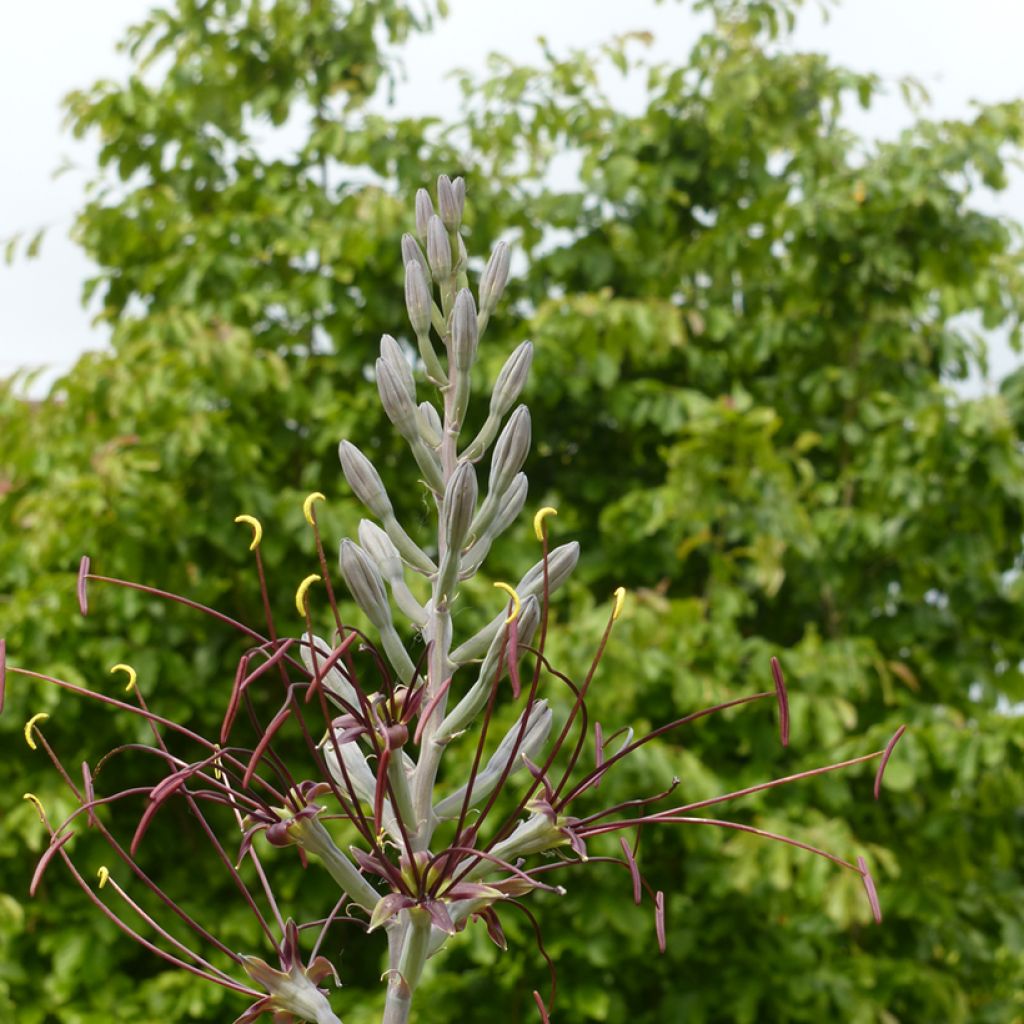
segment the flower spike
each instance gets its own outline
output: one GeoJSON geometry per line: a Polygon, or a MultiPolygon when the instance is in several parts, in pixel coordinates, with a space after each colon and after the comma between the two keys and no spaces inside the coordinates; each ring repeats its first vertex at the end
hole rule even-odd
{"type": "Polygon", "coordinates": [[[303,503],[303,513],[306,520],[312,527],[314,525],[313,510],[313,505],[318,501],[326,501],[326,497],[323,493],[316,491],[307,496],[303,503]]]}
{"type": "Polygon", "coordinates": [[[249,548],[250,551],[255,550],[261,543],[263,532],[262,526],[258,519],[249,515],[242,514],[235,517],[234,523],[244,523],[250,526],[253,531],[253,538],[249,548]]]}
{"type": "Polygon", "coordinates": [[[548,516],[552,515],[557,516],[558,512],[554,507],[546,506],[538,510],[534,517],[533,524],[536,537],[538,541],[543,541],[544,535],[543,520],[548,516]]]}
{"type": "Polygon", "coordinates": [[[521,605],[520,597],[514,588],[510,585],[504,582],[494,582],[494,587],[503,590],[509,594],[513,605],[512,610],[502,624],[507,625],[513,622],[518,616],[520,611],[521,605]]]}
{"type": "Polygon", "coordinates": [[[125,672],[128,676],[128,681],[125,687],[125,692],[130,693],[135,688],[137,680],[137,672],[130,666],[123,663],[119,663],[111,667],[110,672],[112,674],[119,671],[125,672]]]}
{"type": "Polygon", "coordinates": [[[49,718],[48,714],[43,711],[32,716],[26,723],[23,730],[25,740],[30,749],[37,750],[37,745],[32,736],[32,730],[37,724],[49,718]]]}
{"type": "Polygon", "coordinates": [[[296,591],[295,598],[295,605],[298,612],[301,616],[305,616],[306,612],[306,605],[307,591],[312,584],[321,580],[321,576],[317,574],[310,574],[301,581],[296,591]]]}

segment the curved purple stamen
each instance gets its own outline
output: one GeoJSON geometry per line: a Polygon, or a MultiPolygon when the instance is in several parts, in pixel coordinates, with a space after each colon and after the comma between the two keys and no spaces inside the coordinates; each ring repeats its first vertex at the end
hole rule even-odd
{"type": "Polygon", "coordinates": [[[788,697],[781,666],[778,657],[772,656],[770,660],[772,673],[779,710],[779,717],[780,739],[783,747],[787,747],[789,743],[790,719],[788,697]]]}
{"type": "Polygon", "coordinates": [[[76,590],[78,603],[80,612],[84,618],[88,613],[87,588],[87,578],[90,567],[90,559],[88,555],[83,555],[80,564],[78,573],[76,590]]]}
{"type": "Polygon", "coordinates": [[[863,857],[858,855],[857,866],[864,885],[875,922],[878,924],[882,924],[882,915],[874,881],[863,857]]]}

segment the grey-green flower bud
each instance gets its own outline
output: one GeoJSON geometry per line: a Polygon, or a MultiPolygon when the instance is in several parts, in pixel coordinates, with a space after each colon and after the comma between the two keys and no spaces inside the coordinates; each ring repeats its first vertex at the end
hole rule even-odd
{"type": "Polygon", "coordinates": [[[452,183],[455,199],[459,214],[460,220],[464,212],[464,206],[466,191],[466,186],[463,178],[460,176],[454,179],[452,183]]]}
{"type": "Polygon", "coordinates": [[[391,627],[392,619],[384,582],[377,568],[360,546],[346,538],[341,543],[339,560],[341,572],[346,584],[354,599],[378,629],[386,629],[391,627]]]}
{"type": "Polygon", "coordinates": [[[427,240],[429,223],[434,214],[434,208],[427,189],[420,188],[416,193],[415,206],[415,214],[418,234],[423,241],[427,240]]]}
{"type": "Polygon", "coordinates": [[[345,677],[336,664],[323,673],[322,666],[331,655],[332,647],[325,639],[307,632],[303,634],[299,647],[301,660],[312,677],[320,673],[325,690],[351,708],[359,708],[359,699],[353,686],[345,677]]]}
{"type": "Polygon", "coordinates": [[[526,382],[533,356],[533,347],[531,342],[523,341],[513,352],[503,366],[494,385],[490,405],[491,414],[502,417],[518,398],[526,382]]]}
{"type": "Polygon", "coordinates": [[[380,357],[375,363],[378,389],[384,411],[400,433],[407,438],[415,436],[416,426],[416,407],[414,399],[410,397],[406,383],[400,370],[384,359],[380,357]]]}
{"type": "Polygon", "coordinates": [[[443,223],[439,217],[435,215],[429,219],[427,231],[427,254],[429,266],[434,277],[438,279],[445,279],[451,275],[452,267],[452,256],[450,242],[443,223]]]}
{"type": "Polygon", "coordinates": [[[438,411],[430,402],[424,401],[419,404],[419,419],[420,433],[426,443],[432,447],[437,447],[442,443],[443,427],[438,411]]]}
{"type": "Polygon", "coordinates": [[[373,464],[355,445],[346,440],[339,444],[339,459],[346,479],[354,494],[373,514],[382,519],[391,516],[392,506],[382,481],[373,464]]]}
{"type": "Polygon", "coordinates": [[[462,186],[461,196],[457,194],[452,182],[447,175],[440,175],[437,181],[438,211],[445,227],[452,232],[457,230],[461,221],[464,196],[464,182],[462,186]]]}
{"type": "Polygon", "coordinates": [[[358,528],[359,541],[366,553],[376,565],[391,587],[394,602],[405,616],[419,626],[423,626],[427,620],[426,611],[416,599],[405,582],[404,567],[399,550],[387,533],[371,521],[362,519],[358,528]]]}
{"type": "Polygon", "coordinates": [[[479,514],[471,529],[475,538],[463,557],[460,573],[461,578],[465,579],[475,574],[486,556],[494,540],[504,532],[515,520],[521,512],[528,494],[528,480],[526,474],[520,472],[514,478],[507,490],[501,497],[489,522],[482,522],[479,514]]]}
{"type": "Polygon", "coordinates": [[[479,282],[480,311],[485,317],[490,317],[497,305],[505,288],[509,274],[510,254],[509,246],[503,241],[499,241],[494,248],[479,282]]]}
{"type": "MultiPolygon", "coordinates": [[[[557,547],[549,553],[548,564],[549,589],[553,591],[562,585],[573,571],[578,561],[580,549],[578,542],[570,542],[557,547]]],[[[543,561],[539,561],[523,577],[517,590],[521,598],[528,594],[541,595],[543,591],[544,576],[543,561]]]]}
{"type": "Polygon", "coordinates": [[[429,266],[425,256],[419,244],[411,234],[407,233],[402,235],[401,243],[401,247],[403,259],[403,265],[407,266],[411,262],[417,262],[422,268],[425,276],[429,283],[430,277],[429,266]]]}
{"type": "Polygon", "coordinates": [[[428,334],[431,325],[432,303],[428,282],[424,268],[416,260],[410,260],[405,267],[405,300],[410,323],[417,337],[428,334]]]}
{"type": "Polygon", "coordinates": [[[467,462],[460,462],[448,481],[445,491],[443,503],[443,511],[447,544],[450,551],[457,552],[462,548],[476,509],[478,489],[475,471],[473,465],[467,462]]]}
{"type": "Polygon", "coordinates": [[[528,408],[524,405],[520,405],[509,419],[496,442],[492,458],[488,489],[488,495],[496,499],[507,490],[516,474],[521,470],[529,451],[531,440],[531,419],[528,408]]]}
{"type": "MultiPolygon", "coordinates": [[[[483,628],[450,653],[451,661],[457,665],[464,664],[483,655],[501,629],[505,616],[503,611],[483,628]]],[[[556,548],[548,554],[549,593],[553,593],[566,581],[578,562],[580,545],[576,542],[570,542],[556,548]]],[[[515,588],[524,605],[528,596],[538,597],[542,595],[544,586],[543,575],[543,561],[539,561],[527,572],[515,588]]]]}
{"type": "Polygon", "coordinates": [[[369,520],[362,519],[359,524],[357,533],[361,547],[377,566],[385,579],[401,578],[403,574],[403,566],[399,552],[384,530],[369,520]]]}
{"type": "Polygon", "coordinates": [[[461,289],[457,295],[452,314],[451,334],[453,355],[456,368],[460,371],[466,372],[471,368],[476,354],[478,338],[477,312],[471,292],[467,289],[461,289]]]}
{"type": "Polygon", "coordinates": [[[401,382],[412,403],[416,404],[416,387],[411,368],[399,343],[391,335],[383,334],[380,345],[381,359],[387,363],[401,382]]]}
{"type": "MultiPolygon", "coordinates": [[[[546,700],[540,699],[533,702],[528,709],[523,711],[515,723],[506,734],[484,768],[479,772],[473,789],[471,806],[477,806],[492,793],[504,774],[507,778],[525,767],[523,756],[533,761],[537,760],[546,743],[552,725],[552,713],[546,700]],[[526,720],[525,730],[522,725],[525,716],[526,720]]],[[[436,804],[435,814],[442,819],[457,815],[460,811],[465,798],[466,787],[464,786],[436,804]]]]}

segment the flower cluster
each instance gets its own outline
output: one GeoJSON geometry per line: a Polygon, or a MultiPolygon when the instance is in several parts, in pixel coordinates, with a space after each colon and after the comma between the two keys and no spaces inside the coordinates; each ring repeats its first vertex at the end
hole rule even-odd
{"type": "MultiPolygon", "coordinates": [[[[870,761],[878,761],[874,796],[902,728],[884,750],[695,802],[673,803],[674,788],[594,810],[600,781],[646,743],[726,709],[766,701],[777,708],[781,743],[789,743],[787,691],[778,659],[771,659],[772,687],[681,716],[638,738],[628,729],[609,735],[588,714],[588,696],[626,597],[621,587],[611,598],[607,622],[585,676],[576,682],[552,665],[546,653],[550,596],[570,577],[579,556],[577,544],[549,545],[550,507],[533,517],[540,558],[515,586],[499,583],[504,602],[487,626],[455,644],[451,610],[463,583],[478,571],[494,541],[525,507],[532,420],[526,405],[517,405],[534,355],[529,341],[514,349],[492,386],[486,419],[474,437],[463,439],[479,341],[508,281],[509,248],[498,243],[472,295],[461,232],[465,184],[440,177],[435,205],[424,189],[416,197],[417,237],[404,236],[405,298],[416,347],[384,335],[375,369],[381,404],[408,447],[437,512],[437,536],[423,547],[400,524],[383,480],[369,459],[347,440],[338,452],[348,485],[371,514],[339,548],[340,578],[376,633],[372,637],[346,621],[318,527],[315,492],[304,504],[320,565],[297,586],[294,607],[306,626],[298,639],[284,636],[273,618],[261,552],[262,524],[244,514],[267,620],[257,629],[180,595],[96,574],[85,557],[77,580],[80,609],[86,615],[90,584],[128,587],[212,617],[245,641],[216,739],[152,712],[130,666],[125,699],[20,668],[6,670],[106,704],[149,723],[154,741],[116,748],[153,759],[156,782],[100,796],[94,780],[110,755],[76,779],[41,732],[42,714],[25,724],[28,746],[45,749],[79,806],[57,825],[32,795],[51,838],[32,879],[33,893],[49,863],[60,858],[91,901],[124,931],[164,960],[251,999],[236,1024],[271,1014],[276,1021],[338,1022],[323,984],[337,975],[320,951],[328,932],[340,922],[387,935],[385,1024],[405,1023],[427,959],[441,951],[450,936],[477,923],[504,949],[503,916],[522,912],[541,935],[525,899],[534,892],[563,893],[557,875],[583,863],[617,863],[629,873],[634,901],[652,900],[657,944],[665,946],[664,896],[643,877],[634,838],[644,825],[679,824],[739,830],[801,848],[861,876],[875,917],[881,914],[869,868],[798,840],[704,813],[747,795],[870,761]],[[138,858],[151,822],[171,801],[183,801],[274,952],[280,968],[229,947],[145,872],[138,858]],[[267,847],[294,847],[298,863],[318,863],[338,885],[338,901],[316,920],[297,922],[283,912],[264,861],[267,847]],[[122,883],[105,867],[94,885],[81,874],[68,849],[80,829],[98,830],[125,871],[122,883]],[[473,752],[453,788],[441,787],[439,771],[453,740],[475,729],[473,752]],[[143,804],[131,839],[123,842],[105,822],[105,807],[133,799],[143,804]],[[195,934],[198,949],[186,944],[146,909],[154,900],[195,934]],[[593,839],[619,832],[621,857],[590,853],[593,839]],[[504,736],[495,737],[497,712],[512,703],[519,715],[504,736]],[[314,633],[314,599],[333,628],[327,638],[314,633]],[[418,402],[416,370],[440,400],[418,402]],[[486,490],[481,498],[477,467],[490,451],[486,490]],[[300,942],[306,931],[317,935],[305,957],[300,942]],[[241,971],[238,977],[216,964],[225,958],[241,971]],[[407,643],[411,631],[423,638],[420,648],[407,643]]],[[[554,993],[534,995],[545,1022],[554,993]]],[[[0,641],[0,705],[4,652],[0,641]]]]}

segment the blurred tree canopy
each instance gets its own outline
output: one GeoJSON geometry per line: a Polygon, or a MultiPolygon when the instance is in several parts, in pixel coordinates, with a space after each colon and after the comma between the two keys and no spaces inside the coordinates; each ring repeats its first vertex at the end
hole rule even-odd
{"type": "MultiPolygon", "coordinates": [[[[73,579],[83,552],[98,571],[184,592],[239,616],[258,616],[258,592],[236,513],[262,518],[269,577],[282,620],[313,556],[300,505],[310,489],[328,492],[320,521],[330,539],[352,530],[360,514],[333,457],[342,436],[371,449],[406,519],[424,513],[412,466],[399,460],[367,376],[381,332],[406,333],[399,245],[414,189],[444,172],[468,179],[467,248],[479,258],[502,236],[518,249],[508,301],[493,323],[486,373],[524,336],[538,347],[527,398],[535,417],[530,506],[558,505],[557,536],[583,542],[580,578],[559,614],[557,660],[575,672],[586,660],[614,585],[633,594],[598,685],[605,726],[650,723],[766,685],[768,655],[780,653],[792,687],[793,744],[780,751],[771,715],[754,710],[705,724],[656,748],[611,789],[625,798],[677,776],[692,799],[881,747],[899,722],[911,726],[875,805],[869,769],[748,800],[743,819],[872,859],[887,921],[871,927],[858,884],[790,849],[697,830],[646,834],[643,862],[668,895],[669,954],[657,958],[649,911],[634,908],[622,873],[593,869],[561,900],[537,901],[548,947],[559,967],[558,1017],[571,1022],[1012,1022],[1024,1015],[1024,735],[1012,709],[1024,699],[1021,552],[1024,523],[1024,373],[1009,377],[996,394],[967,399],[950,385],[985,363],[982,329],[1004,329],[1018,346],[1024,298],[1020,231],[974,205],[978,189],[1002,189],[1024,133],[1021,103],[979,106],[969,122],[919,120],[893,142],[869,143],[847,129],[843,111],[870,103],[887,84],[787,45],[798,4],[781,0],[704,0],[705,33],[678,65],[649,65],[642,36],[618,39],[596,52],[542,53],[533,67],[493,57],[483,78],[462,75],[464,107],[455,120],[394,119],[371,101],[394,80],[397,47],[444,10],[392,0],[167,0],[126,41],[135,69],[126,81],[99,83],[67,100],[71,130],[100,138],[100,168],[73,230],[98,269],[84,291],[113,329],[112,351],[87,354],[36,403],[16,378],[0,390],[0,626],[11,662],[112,688],[109,665],[128,660],[160,711],[208,725],[240,652],[235,638],[186,612],[123,591],[95,590],[88,619],[77,617],[73,579]],[[643,76],[644,109],[628,114],[612,98],[617,75],[643,76]]],[[[25,892],[42,831],[20,793],[31,789],[56,811],[70,807],[56,776],[18,737],[29,714],[49,710],[48,735],[70,764],[136,737],[135,725],[14,679],[8,681],[0,876],[0,1017],[24,1024],[209,1021],[241,1011],[225,993],[171,972],[115,932],[56,869],[35,902],[25,892]]],[[[501,957],[474,931],[427,977],[417,1018],[425,1024],[520,1022],[535,1012],[522,994],[545,981],[529,929],[510,925],[512,951],[501,957]]],[[[151,831],[150,868],[217,916],[226,941],[252,941],[227,880],[207,877],[203,849],[183,847],[171,817],[151,831]]],[[[378,952],[352,932],[337,1007],[348,1024],[374,1021],[378,952]]],[[[495,577],[514,576],[535,558],[526,522],[490,558],[495,577]]],[[[311,871],[295,898],[318,898],[311,871]]]]}

